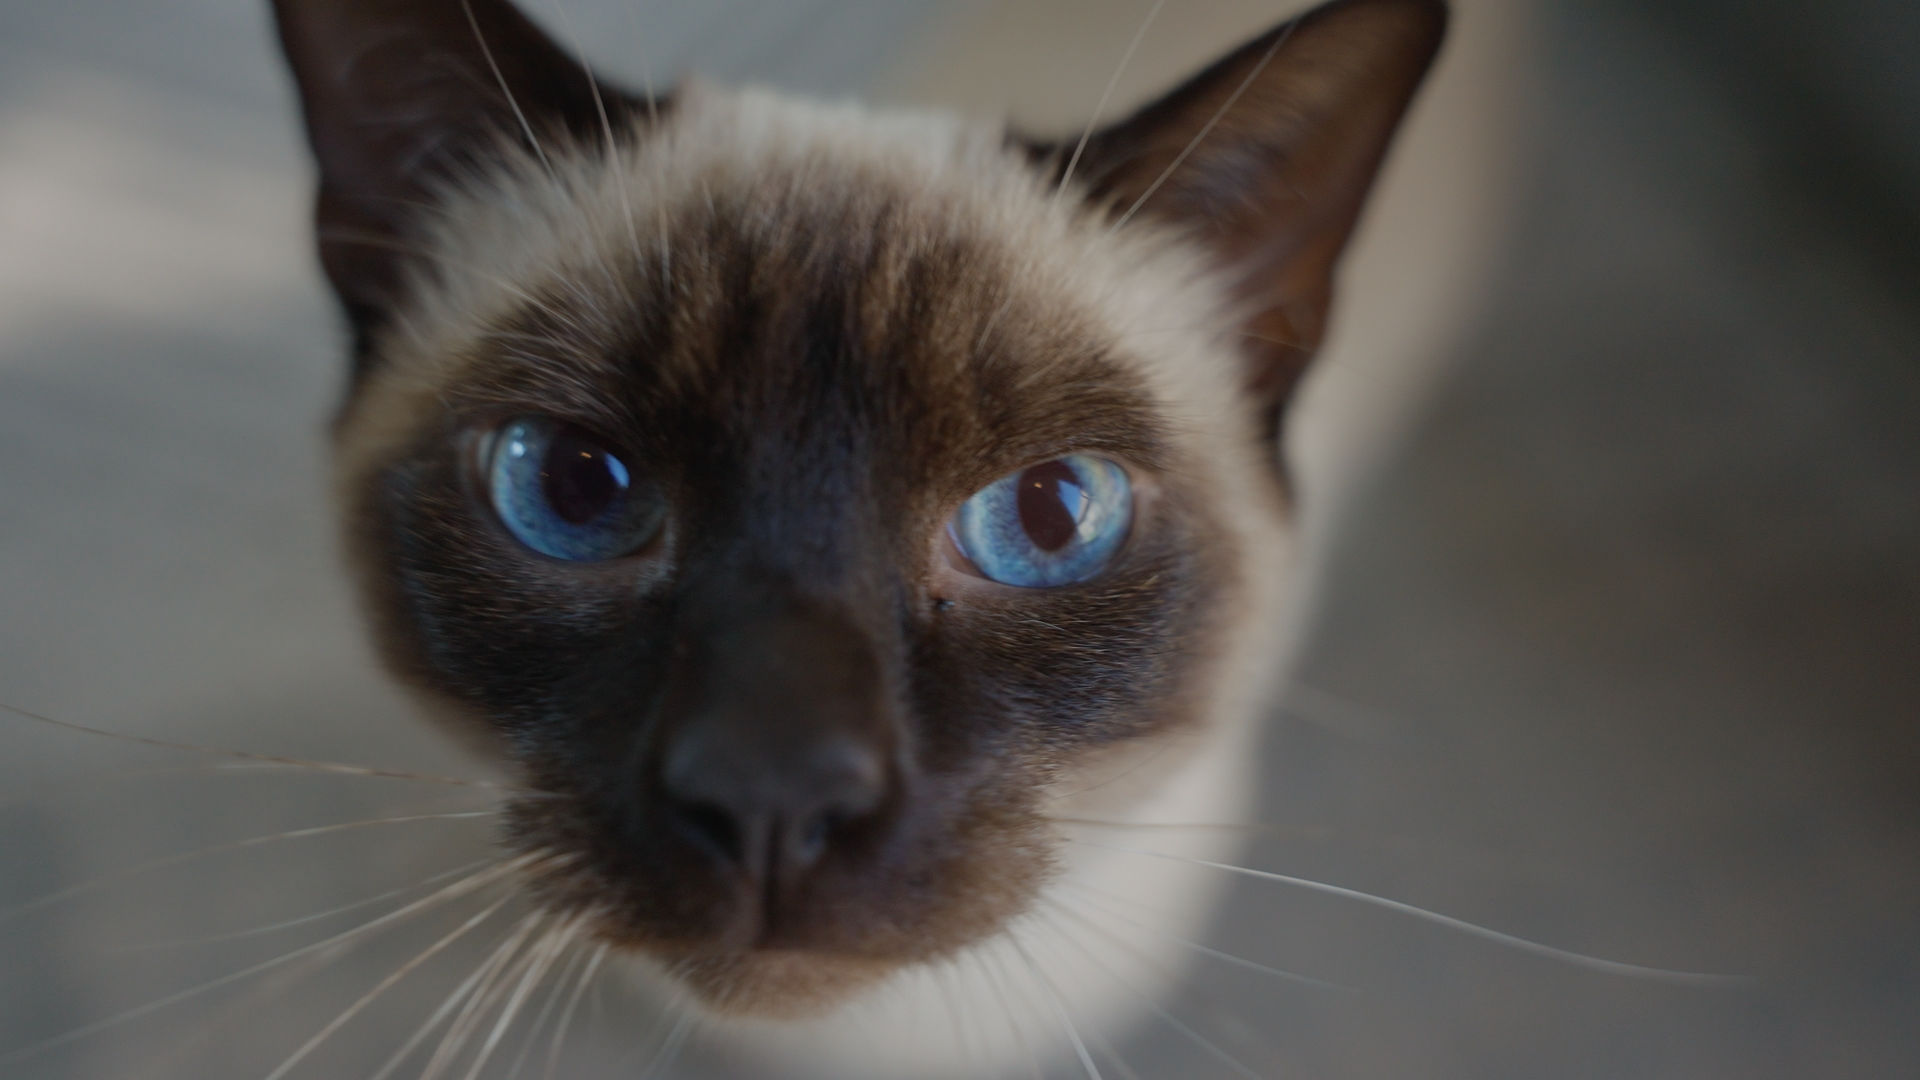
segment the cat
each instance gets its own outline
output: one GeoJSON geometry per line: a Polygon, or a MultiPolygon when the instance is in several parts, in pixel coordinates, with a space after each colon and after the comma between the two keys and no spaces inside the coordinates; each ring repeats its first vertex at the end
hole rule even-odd
{"type": "MultiPolygon", "coordinates": [[[[1053,951],[1043,919],[1075,889],[1163,911],[1133,950],[1088,961],[1046,954],[1038,1008],[1077,1018],[1093,1041],[1139,1012],[1207,912],[1219,875],[1106,848],[1081,822],[1238,821],[1250,814],[1254,726],[1285,649],[1276,635],[1292,521],[1287,470],[1273,453],[1288,399],[1322,332],[1333,267],[1391,133],[1439,43],[1439,4],[1348,0],[1270,30],[1132,118],[1053,141],[949,116],[819,105],[692,84],[660,98],[615,91],[504,4],[277,4],[321,169],[320,254],[353,330],[352,388],[334,433],[348,544],[388,661],[447,727],[502,763],[510,857],[459,889],[502,883],[539,905],[540,950],[610,945],[606,967],[645,966],[730,1038],[848,1072],[983,1074],[1034,1050],[1069,1056],[1081,1033],[1053,1020],[948,1038],[943,979],[985,1016],[1001,1006],[996,970],[1053,951]],[[881,1009],[901,1038],[850,1042],[840,1017],[881,1009]],[[784,764],[813,763],[797,786],[784,764]]],[[[1174,857],[1224,858],[1232,835],[1215,831],[1155,845],[1174,857]]],[[[532,943],[511,969],[538,971],[532,943]]]]}
{"type": "MultiPolygon", "coordinates": [[[[275,2],[320,173],[316,228],[321,260],[352,330],[350,391],[334,425],[337,489],[356,578],[388,664],[440,722],[503,765],[510,858],[497,868],[545,912],[546,944],[601,943],[743,1041],[877,1075],[981,1074],[1027,1050],[1025,1030],[929,1053],[948,1008],[933,973],[958,971],[962,1000],[1000,996],[963,958],[1028,956],[1036,919],[1076,889],[1177,912],[1108,972],[1050,957],[1047,996],[1098,1031],[1141,1009],[1121,988],[1168,964],[1207,910],[1220,876],[1194,864],[1155,865],[1073,833],[1073,822],[1241,821],[1251,812],[1251,739],[1277,663],[1291,516],[1287,471],[1275,452],[1289,397],[1323,335],[1336,264],[1393,132],[1441,42],[1445,7],[1429,0],[1338,0],[1265,32],[1127,119],[1056,140],[932,112],[887,112],[690,83],[662,96],[614,88],[505,2],[275,2]],[[900,1039],[854,1041],[829,1018],[878,1007],[900,1039]]],[[[1232,851],[1230,833],[1167,844],[1168,855],[1212,862],[1232,851]]]]}
{"type": "MultiPolygon", "coordinates": [[[[1261,738],[1261,838],[1233,862],[1360,888],[1608,954],[1756,970],[1770,992],[1740,1001],[1571,972],[1340,898],[1245,876],[1178,992],[1136,981],[1160,1017],[1055,1007],[1045,975],[1068,983],[1076,948],[1116,961],[1164,924],[1113,897],[1058,888],[1012,926],[1034,956],[966,949],[951,965],[999,975],[999,1000],[970,1000],[924,1040],[925,1058],[975,1055],[1017,1021],[1057,1075],[1084,1075],[1076,1034],[1104,1076],[1912,1075],[1911,834],[1897,693],[1904,538],[1898,395],[1860,378],[1874,356],[1897,360],[1900,335],[1810,335],[1807,313],[1833,298],[1806,221],[1769,202],[1771,246],[1745,242],[1760,176],[1712,95],[1730,40],[1758,43],[1783,27],[1813,56],[1845,20],[1719,20],[1683,49],[1626,13],[1549,4],[1538,91],[1497,98],[1540,112],[1513,140],[1534,176],[1505,206],[1522,228],[1491,319],[1477,330],[1328,567],[1289,552],[1286,610],[1297,619],[1302,584],[1331,601],[1261,738]],[[1273,982],[1250,959],[1349,983],[1359,995],[1273,982]],[[1810,257],[1754,261],[1762,246],[1810,257]]],[[[685,1022],[703,1011],[635,1002],[625,957],[587,937],[552,934],[516,878],[481,875],[504,780],[410,750],[432,738],[360,671],[304,459],[338,364],[298,227],[304,162],[263,37],[266,9],[224,7],[233,42],[205,25],[213,4],[169,9],[166,35],[142,29],[135,9],[74,20],[84,3],[7,14],[8,86],[0,170],[11,204],[52,211],[8,220],[0,406],[6,498],[4,695],[52,715],[185,741],[363,761],[378,772],[243,761],[128,775],[112,769],[124,746],[8,717],[0,827],[0,1073],[9,1076],[818,1075],[797,1052],[750,1069],[732,1052],[745,1021],[685,1022]],[[72,93],[93,83],[157,90],[135,73],[173,42],[192,60],[196,90],[231,79],[248,101],[72,93]],[[34,23],[74,22],[99,49],[40,50],[34,23]]],[[[1368,276],[1372,250],[1403,254],[1459,215],[1434,206],[1436,138],[1456,160],[1482,160],[1489,145],[1448,131],[1447,91],[1486,24],[1464,4],[1343,266],[1331,345],[1287,406],[1288,470],[1302,479],[1288,545],[1330,520],[1317,472],[1297,448],[1333,378],[1351,383],[1356,358],[1399,376],[1405,356],[1353,351],[1356,335],[1396,324],[1430,336],[1434,321],[1368,276]],[[1409,226],[1395,208],[1411,190],[1425,213],[1409,226]]],[[[1129,69],[1121,48],[1149,3],[1045,33],[989,4],[1013,48],[938,37],[943,62],[909,52],[913,71],[975,72],[984,88],[952,97],[991,109],[1013,71],[1043,68],[1080,103],[1021,124],[1075,138],[1102,83],[1117,66],[1160,86],[1201,53],[1192,20],[1236,5],[1169,4],[1129,69]]],[[[1151,828],[1060,824],[1064,836],[1147,853],[1196,827],[1168,817],[1151,828]]],[[[722,39],[771,39],[801,44],[734,17],[722,39]]],[[[565,16],[593,25],[590,4],[545,17],[570,52],[565,16]]],[[[1459,282],[1457,248],[1421,280],[1459,282]]],[[[891,1040],[847,1027],[850,1046],[891,1040]]],[[[635,26],[671,24],[650,4],[635,26]]]]}

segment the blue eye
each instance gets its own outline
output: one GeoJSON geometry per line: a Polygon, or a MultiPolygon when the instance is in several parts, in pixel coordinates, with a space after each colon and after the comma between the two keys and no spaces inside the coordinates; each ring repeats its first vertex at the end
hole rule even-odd
{"type": "Polygon", "coordinates": [[[1088,580],[1104,569],[1127,534],[1132,514],[1132,491],[1126,472],[1111,460],[1078,453],[1041,463],[1000,479],[972,496],[958,510],[950,527],[953,541],[984,577],[1000,583],[1024,587],[1052,587],[1088,580]]]}
{"type": "Polygon", "coordinates": [[[663,501],[646,489],[636,490],[628,466],[582,430],[530,416],[509,422],[494,437],[486,464],[488,492],[496,514],[516,539],[541,554],[572,561],[599,561],[631,553],[656,537],[665,519],[663,501]]]}

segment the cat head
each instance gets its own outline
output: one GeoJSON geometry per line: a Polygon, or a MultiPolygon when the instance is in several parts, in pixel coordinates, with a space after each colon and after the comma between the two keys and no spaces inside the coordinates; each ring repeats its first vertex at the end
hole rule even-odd
{"type": "Polygon", "coordinates": [[[691,84],[654,99],[600,81],[501,0],[277,0],[276,9],[320,168],[320,258],[353,327],[353,378],[334,436],[349,548],[388,662],[445,720],[482,743],[516,779],[509,844],[533,856],[527,888],[613,946],[657,962],[715,1012],[788,1015],[825,1009],[876,980],[989,942],[1086,861],[1061,844],[1060,818],[1162,813],[1169,798],[1240,800],[1252,759],[1243,749],[1274,655],[1290,511],[1274,437],[1288,397],[1323,331],[1334,266],[1391,134],[1437,47],[1445,12],[1434,0],[1342,0],[1273,29],[1122,122],[1056,142],[940,113],[871,110],[691,84]]]}

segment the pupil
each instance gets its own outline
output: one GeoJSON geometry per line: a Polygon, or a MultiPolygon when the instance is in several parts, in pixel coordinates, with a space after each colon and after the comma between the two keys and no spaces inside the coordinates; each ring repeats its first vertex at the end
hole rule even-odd
{"type": "Polygon", "coordinates": [[[1087,496],[1073,470],[1061,460],[1055,460],[1031,467],[1021,474],[1018,484],[1017,507],[1022,527],[1031,541],[1043,551],[1053,552],[1065,547],[1076,538],[1080,518],[1084,512],[1087,496]]]}
{"type": "Polygon", "coordinates": [[[570,525],[584,525],[603,515],[626,491],[629,481],[627,470],[615,457],[575,432],[564,430],[556,434],[549,447],[542,474],[547,502],[557,516],[570,525]]]}

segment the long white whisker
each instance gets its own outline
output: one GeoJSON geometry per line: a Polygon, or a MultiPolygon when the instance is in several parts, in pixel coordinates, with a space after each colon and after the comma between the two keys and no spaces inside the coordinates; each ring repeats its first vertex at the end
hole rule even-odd
{"type": "Polygon", "coordinates": [[[173,776],[201,776],[298,771],[291,766],[256,762],[212,762],[189,765],[121,769],[83,774],[77,777],[56,777],[43,785],[33,785],[16,797],[0,801],[0,810],[30,805],[43,809],[62,808],[76,803],[83,805],[90,801],[124,798],[126,782],[173,776]]]}
{"type": "Polygon", "coordinates": [[[1361,992],[1355,988],[1270,966],[1207,946],[1139,920],[1130,918],[1099,902],[1097,897],[1107,894],[1080,883],[1062,882],[1060,886],[1087,894],[1090,903],[1111,917],[1143,931],[1153,933],[1177,944],[1226,963],[1284,981],[1326,989],[1356,993],[1361,992]]]}
{"type": "MultiPolygon", "coordinates": [[[[568,987],[587,958],[587,950],[573,948],[565,957],[552,984],[548,987],[542,1004],[522,1041],[521,1048],[506,1073],[511,1077],[518,1077],[561,1000],[566,996],[568,987]]],[[[574,940],[568,943],[569,947],[579,939],[576,933],[574,940]]]]}
{"type": "Polygon", "coordinates": [[[1133,763],[1118,773],[1105,777],[1081,787],[1049,795],[1046,801],[1050,804],[1085,795],[1102,789],[1126,778],[1152,765],[1168,752],[1172,743],[1163,742],[1141,760],[1133,763]]]}
{"type": "Polygon", "coordinates": [[[951,1028],[956,1052],[964,1057],[971,1055],[967,1027],[963,1022],[961,1005],[965,996],[958,992],[955,985],[959,977],[957,965],[950,960],[927,970],[927,976],[941,996],[951,1028]]]}
{"type": "Polygon", "coordinates": [[[983,323],[975,345],[974,352],[979,355],[984,349],[989,338],[1001,320],[1010,309],[1016,298],[1015,292],[1009,288],[1002,300],[983,323]]]}
{"type": "Polygon", "coordinates": [[[494,902],[382,979],[284,1060],[264,1080],[281,1080],[331,1036],[386,992],[416,969],[492,916],[513,898],[509,896],[494,902]]]}
{"type": "MultiPolygon", "coordinates": [[[[637,251],[638,241],[630,200],[631,196],[624,177],[624,165],[618,152],[605,102],[598,80],[589,63],[579,38],[573,33],[570,21],[560,0],[551,0],[549,5],[561,26],[562,34],[578,59],[579,66],[584,75],[604,133],[606,155],[618,188],[626,221],[630,248],[637,251]]],[[[612,261],[602,249],[598,262],[610,296],[618,295],[621,291],[612,261]]]]}
{"type": "Polygon", "coordinates": [[[531,951],[524,972],[502,1008],[494,1026],[464,1080],[478,1080],[486,1064],[519,1014],[534,989],[550,970],[553,963],[573,940],[579,924],[577,920],[555,926],[531,951]]]}
{"type": "Polygon", "coordinates": [[[1110,77],[1066,166],[1054,193],[1056,200],[1067,189],[1079,162],[1120,81],[1149,29],[1163,8],[1166,0],[1156,0],[1135,33],[1110,77]]]}
{"type": "Polygon", "coordinates": [[[640,1080],[650,1080],[670,1065],[676,1059],[692,1028],[694,1017],[692,1013],[683,1011],[675,1022],[646,1068],[640,1075],[640,1080]]]}
{"type": "MultiPolygon", "coordinates": [[[[664,201],[656,197],[655,201],[658,226],[663,291],[670,292],[672,285],[672,263],[668,211],[664,201]]],[[[646,61],[643,51],[636,49],[635,54],[640,58],[640,76],[648,114],[650,135],[658,134],[660,125],[660,114],[650,66],[646,61]]],[[[637,4],[628,4],[626,10],[635,38],[642,39],[637,4]]]]}
{"type": "Polygon", "coordinates": [[[186,948],[245,939],[289,929],[334,917],[400,897],[464,874],[471,873],[495,861],[492,857],[472,862],[407,885],[320,912],[247,929],[194,938],[140,945],[119,951],[129,953],[138,953],[186,948]]]}
{"type": "MultiPolygon", "coordinates": [[[[1183,1022],[1101,960],[1094,950],[1053,921],[1049,921],[1061,938],[1071,944],[1131,995],[1141,1002],[1159,1018],[1201,1049],[1249,1080],[1264,1080],[1260,1076],[1217,1045],[1183,1022]]],[[[1125,945],[1124,941],[1105,928],[1056,900],[1047,900],[1052,907],[1106,937],[1116,944],[1125,945]]]]}
{"type": "Polygon", "coordinates": [[[420,1080],[433,1080],[456,1062],[484,1015],[491,1009],[497,984],[512,965],[521,947],[547,917],[546,912],[534,911],[524,917],[481,965],[484,975],[473,989],[421,1074],[420,1080]]]}
{"type": "Polygon", "coordinates": [[[518,791],[522,789],[491,782],[381,769],[360,765],[308,760],[276,755],[226,749],[119,733],[53,718],[12,705],[0,703],[0,711],[45,724],[89,735],[174,751],[217,755],[247,761],[319,772],[509,791],[518,791]]]}
{"type": "MultiPolygon", "coordinates": [[[[1348,698],[1306,683],[1295,677],[1289,683],[1277,704],[1282,715],[1304,721],[1340,737],[1368,744],[1415,750],[1430,748],[1432,743],[1412,734],[1413,727],[1398,720],[1388,710],[1348,698]]],[[[1257,335],[1243,333],[1242,336],[1265,340],[1257,335]]],[[[1291,345],[1288,341],[1276,344],[1291,345]]]]}
{"type": "Polygon", "coordinates": [[[1009,929],[1008,936],[1010,943],[1035,977],[1065,1028],[1089,1080],[1102,1080],[1099,1070],[1050,979],[1015,932],[1009,929]]]}
{"type": "Polygon", "coordinates": [[[621,155],[617,146],[607,107],[597,77],[587,59],[581,40],[575,32],[560,0],[550,0],[550,5],[570,46],[579,58],[581,67],[586,76],[604,136],[606,153],[619,190],[631,248],[637,252],[639,244],[635,219],[621,155]]]}
{"type": "Polygon", "coordinates": [[[974,956],[985,977],[995,988],[1002,1012],[1015,1043],[1027,1052],[1034,1080],[1044,1080],[1040,1056],[1014,1010],[1009,981],[1003,977],[1006,973],[1005,957],[997,954],[991,957],[996,962],[988,963],[989,955],[977,951],[974,956]]]}
{"type": "Polygon", "coordinates": [[[142,1060],[142,1066],[155,1076],[180,1075],[179,1063],[188,1059],[191,1052],[215,1039],[221,1031],[241,1017],[248,1009],[336,960],[336,954],[351,946],[338,944],[331,950],[324,950],[262,977],[234,1000],[200,1018],[196,1030],[189,1033],[161,1055],[148,1056],[142,1060]]]}
{"type": "Polygon", "coordinates": [[[1147,832],[1180,832],[1211,831],[1282,837],[1354,847],[1364,845],[1376,848],[1408,850],[1425,854],[1444,854],[1448,859],[1483,864],[1511,876],[1521,875],[1523,869],[1512,857],[1490,850],[1439,839],[1364,829],[1290,823],[1253,822],[1136,822],[1065,816],[1049,815],[1048,820],[1062,826],[1147,832]]]}
{"type": "Polygon", "coordinates": [[[1743,985],[1753,981],[1747,976],[1681,971],[1610,960],[1555,947],[1399,901],[1350,888],[1284,874],[1187,857],[1084,840],[1073,841],[1122,853],[1191,864],[1325,894],[1389,910],[1520,951],[1597,972],[1690,985],[1743,985]]]}
{"type": "Polygon", "coordinates": [[[1316,839],[1327,839],[1333,830],[1320,826],[1302,826],[1262,823],[1162,822],[1130,822],[1066,816],[1048,815],[1046,820],[1063,825],[1118,829],[1182,831],[1219,831],[1282,834],[1295,834],[1316,839]]]}
{"type": "Polygon", "coordinates": [[[1116,231],[1125,226],[1140,209],[1183,164],[1232,108],[1270,63],[1298,25],[1298,20],[1288,25],[1265,51],[1252,69],[1202,128],[1188,143],[1176,157],[1136,199],[1108,231],[1116,231]]]}
{"type": "Polygon", "coordinates": [[[365,937],[377,930],[431,907],[440,905],[472,892],[521,869],[534,860],[530,855],[513,859],[450,885],[427,897],[374,919],[351,930],[133,1008],[0,1055],[0,1065],[10,1065],[150,1014],[340,944],[365,937]]]}
{"type": "Polygon", "coordinates": [[[538,139],[529,121],[512,92],[484,36],[469,0],[461,0],[461,6],[479,48],[512,112],[542,165],[550,177],[557,181],[557,175],[538,139]]]}
{"type": "Polygon", "coordinates": [[[362,820],[283,831],[157,859],[46,894],[0,912],[0,923],[113,883],[127,880],[161,869],[215,855],[283,841],[304,839],[346,831],[385,825],[437,820],[455,820],[497,816],[498,811],[488,810],[399,816],[362,820]]]}
{"type": "Polygon", "coordinates": [[[376,233],[335,228],[317,230],[317,239],[322,243],[339,243],[380,249],[411,257],[427,259],[489,283],[514,296],[536,309],[551,314],[572,326],[573,319],[511,280],[483,268],[477,263],[376,233]]]}
{"type": "Polygon", "coordinates": [[[388,1080],[399,1067],[455,1009],[460,1007],[481,980],[492,969],[492,959],[497,955],[497,951],[481,964],[449,993],[446,999],[382,1065],[368,1080],[388,1080]]]}
{"type": "Polygon", "coordinates": [[[610,946],[602,941],[589,959],[576,987],[563,1010],[550,1046],[546,1067],[543,1073],[543,1080],[553,1080],[563,1048],[565,1039],[576,1011],[588,987],[594,983],[594,978],[609,952],[610,946]]]}

